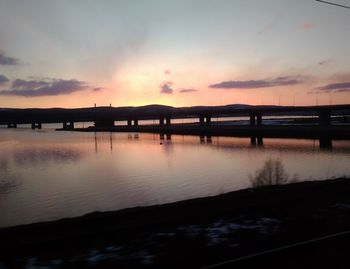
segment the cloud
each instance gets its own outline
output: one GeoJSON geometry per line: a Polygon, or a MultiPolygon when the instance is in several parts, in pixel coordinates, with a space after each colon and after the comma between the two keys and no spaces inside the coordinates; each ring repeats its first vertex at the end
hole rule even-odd
{"type": "Polygon", "coordinates": [[[27,80],[17,79],[13,81],[12,84],[13,89],[34,89],[42,87],[49,86],[50,84],[50,82],[43,80],[27,80]]]}
{"type": "Polygon", "coordinates": [[[0,50],[0,65],[19,65],[20,63],[19,59],[18,59],[11,57],[6,56],[3,51],[0,50]]]}
{"type": "Polygon", "coordinates": [[[5,83],[9,82],[9,79],[4,75],[0,74],[0,85],[7,84],[5,83]]]}
{"type": "Polygon", "coordinates": [[[299,84],[303,82],[304,82],[300,77],[296,76],[286,76],[282,77],[279,77],[272,79],[257,80],[237,81],[225,81],[215,84],[213,84],[209,86],[210,88],[221,89],[250,89],[263,88],[281,86],[291,86],[299,84]]]}
{"type": "Polygon", "coordinates": [[[316,93],[324,92],[328,93],[335,92],[350,92],[350,82],[344,82],[340,83],[335,83],[329,84],[319,87],[315,88],[316,91],[313,91],[307,92],[311,94],[316,93]]]}
{"type": "Polygon", "coordinates": [[[164,70],[164,74],[166,75],[170,75],[171,74],[171,70],[164,70]]]}
{"type": "Polygon", "coordinates": [[[161,83],[160,89],[161,87],[161,91],[160,92],[164,94],[171,94],[173,93],[173,89],[170,87],[174,84],[170,81],[166,81],[165,83],[164,81],[162,85],[161,83]]]}
{"type": "Polygon", "coordinates": [[[187,93],[199,91],[195,89],[180,89],[179,92],[182,93],[187,93]]]}
{"type": "Polygon", "coordinates": [[[4,90],[0,91],[0,95],[16,96],[29,97],[52,96],[64,95],[69,94],[80,91],[91,89],[91,87],[84,82],[73,79],[71,80],[58,79],[54,79],[49,81],[27,80],[22,80],[16,79],[18,80],[13,81],[11,89],[4,90]]]}

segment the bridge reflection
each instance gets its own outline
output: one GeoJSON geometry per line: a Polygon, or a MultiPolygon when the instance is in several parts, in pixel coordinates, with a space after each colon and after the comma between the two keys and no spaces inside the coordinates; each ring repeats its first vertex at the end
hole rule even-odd
{"type": "MultiPolygon", "coordinates": [[[[332,138],[328,136],[323,136],[318,139],[319,143],[319,148],[322,149],[332,149],[332,138]]],[[[264,145],[264,137],[260,136],[251,136],[250,139],[250,143],[251,147],[263,147],[264,145]]],[[[209,135],[203,136],[205,135],[200,135],[199,138],[199,143],[202,144],[212,144],[213,140],[213,137],[209,135]]],[[[171,134],[159,134],[160,140],[164,140],[165,136],[167,140],[171,140],[171,134]]],[[[234,138],[236,137],[231,137],[234,138]]]]}
{"type": "MultiPolygon", "coordinates": [[[[230,139],[234,140],[238,139],[242,139],[242,144],[236,144],[237,147],[244,146],[242,147],[259,148],[263,148],[265,145],[265,140],[271,141],[272,140],[286,141],[287,144],[289,144],[290,139],[278,138],[272,138],[260,136],[239,137],[229,136],[231,137],[223,136],[199,135],[200,136],[186,135],[173,135],[168,133],[152,134],[133,133],[129,133],[126,137],[128,141],[143,140],[148,136],[152,137],[153,141],[158,143],[161,145],[171,143],[174,137],[176,143],[187,144],[185,143],[197,144],[195,143],[209,145],[220,146],[222,145],[221,140],[223,139],[225,140],[230,139]],[[178,137],[182,137],[181,141],[178,137]]],[[[94,132],[94,138],[95,152],[98,153],[98,145],[100,141],[105,144],[109,142],[109,147],[111,152],[113,151],[114,133],[109,131],[108,139],[105,133],[94,132]]],[[[332,150],[333,146],[333,139],[328,136],[323,136],[316,139],[302,139],[305,141],[314,141],[313,146],[323,150],[332,150]]],[[[226,144],[223,145],[227,146],[226,144]]]]}

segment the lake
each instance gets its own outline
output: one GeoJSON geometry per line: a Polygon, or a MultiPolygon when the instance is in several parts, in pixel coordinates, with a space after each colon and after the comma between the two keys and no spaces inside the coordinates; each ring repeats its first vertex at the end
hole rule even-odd
{"type": "Polygon", "coordinates": [[[33,130],[26,128],[10,129],[0,128],[0,227],[4,227],[76,216],[95,211],[108,211],[132,207],[166,203],[180,200],[213,195],[249,187],[251,186],[250,176],[255,174],[257,169],[261,169],[266,161],[272,158],[280,159],[291,178],[295,175],[301,180],[315,180],[350,175],[350,141],[332,141],[332,149],[319,149],[319,140],[285,139],[263,139],[263,145],[252,145],[249,138],[221,137],[201,138],[197,136],[172,135],[170,140],[160,138],[160,134],[55,132],[55,125],[49,125],[40,130],[33,130]]]}

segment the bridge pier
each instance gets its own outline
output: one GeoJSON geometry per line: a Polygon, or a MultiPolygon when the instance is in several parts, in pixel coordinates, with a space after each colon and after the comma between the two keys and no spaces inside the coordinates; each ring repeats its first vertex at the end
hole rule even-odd
{"type": "Polygon", "coordinates": [[[205,120],[206,119],[202,116],[200,116],[199,119],[200,126],[204,126],[205,120]]]}
{"type": "Polygon", "coordinates": [[[250,113],[250,126],[262,126],[262,113],[250,113]]]}
{"type": "Polygon", "coordinates": [[[133,122],[134,122],[134,126],[138,126],[138,119],[134,119],[133,122]]]}
{"type": "Polygon", "coordinates": [[[255,126],[256,124],[255,114],[251,113],[250,116],[250,126],[255,126]]]}
{"type": "Polygon", "coordinates": [[[329,126],[331,123],[331,114],[329,110],[322,110],[324,111],[319,111],[318,114],[319,121],[319,125],[324,126],[329,126]]]}
{"type": "Polygon", "coordinates": [[[42,129],[42,125],[39,121],[39,123],[35,123],[35,122],[31,124],[31,129],[34,129],[32,130],[37,129],[42,129]]]}
{"type": "Polygon", "coordinates": [[[11,122],[7,124],[7,127],[10,128],[17,128],[17,123],[13,123],[11,122]]]}
{"type": "Polygon", "coordinates": [[[262,124],[262,115],[263,114],[260,113],[256,114],[256,120],[257,126],[261,126],[262,124]]]}
{"type": "Polygon", "coordinates": [[[206,125],[209,126],[211,125],[211,118],[212,117],[208,116],[206,118],[206,125]]]}
{"type": "Polygon", "coordinates": [[[171,125],[171,118],[170,117],[166,117],[166,125],[169,126],[171,125]]]}
{"type": "Polygon", "coordinates": [[[74,122],[72,121],[68,122],[63,122],[63,129],[74,129],[74,122]]]}
{"type": "Polygon", "coordinates": [[[162,126],[164,125],[164,117],[160,117],[159,120],[159,125],[162,126]]]}
{"type": "Polygon", "coordinates": [[[209,126],[211,125],[211,116],[200,116],[199,119],[200,126],[206,126],[204,125],[209,126]]]}

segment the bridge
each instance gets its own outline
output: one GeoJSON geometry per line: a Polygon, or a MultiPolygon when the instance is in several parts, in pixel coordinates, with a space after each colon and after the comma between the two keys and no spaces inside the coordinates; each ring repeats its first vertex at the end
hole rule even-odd
{"type": "Polygon", "coordinates": [[[234,105],[210,107],[193,107],[177,108],[165,106],[152,105],[141,107],[121,107],[117,108],[109,107],[100,107],[76,109],[62,109],[58,108],[48,109],[0,109],[0,125],[5,125],[9,128],[15,128],[20,124],[31,124],[33,129],[42,128],[42,124],[49,123],[62,123],[62,129],[74,129],[74,122],[94,122],[96,128],[105,128],[117,126],[119,121],[123,121],[127,122],[127,126],[138,126],[140,120],[150,120],[157,121],[157,125],[162,126],[171,126],[173,119],[198,119],[199,126],[211,126],[213,117],[223,118],[230,117],[249,117],[250,126],[263,126],[263,116],[313,116],[317,117],[319,126],[330,126],[332,116],[350,116],[350,105],[307,106],[295,106],[291,107],[275,106],[243,106],[234,105]]]}
{"type": "Polygon", "coordinates": [[[350,105],[308,106],[287,107],[275,106],[261,106],[233,105],[210,107],[192,107],[178,108],[155,105],[140,107],[99,107],[75,109],[62,109],[58,108],[48,109],[0,109],[0,125],[10,128],[15,128],[21,124],[30,124],[32,129],[41,129],[43,124],[52,123],[61,123],[63,127],[57,130],[65,130],[86,131],[140,132],[159,133],[161,138],[171,139],[171,134],[198,135],[203,142],[205,138],[210,141],[212,136],[232,136],[251,137],[251,145],[262,145],[263,138],[302,138],[319,139],[321,148],[332,148],[332,139],[350,139],[350,105]],[[274,125],[264,124],[264,117],[272,117],[287,116],[297,122],[304,115],[300,124],[280,125],[274,125]],[[215,118],[238,118],[243,117],[247,118],[245,125],[233,125],[211,120],[215,118]],[[75,128],[76,122],[93,122],[94,126],[86,128],[75,128]],[[193,123],[176,123],[175,119],[193,119],[193,123]],[[153,124],[143,125],[142,120],[152,120],[153,124]]]}

